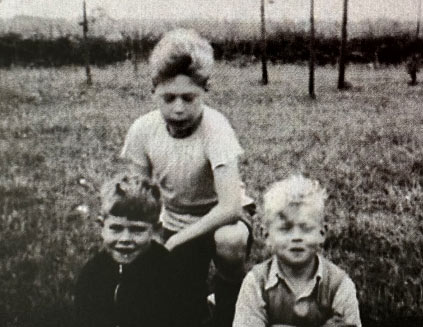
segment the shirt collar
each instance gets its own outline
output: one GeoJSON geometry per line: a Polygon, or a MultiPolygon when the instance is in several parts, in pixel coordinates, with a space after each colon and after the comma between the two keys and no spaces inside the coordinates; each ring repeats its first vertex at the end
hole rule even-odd
{"type": "MultiPolygon", "coordinates": [[[[265,289],[266,291],[274,287],[281,281],[285,281],[286,284],[286,279],[285,275],[281,270],[278,264],[278,260],[276,255],[273,255],[269,272],[268,279],[265,285],[265,289]]],[[[313,278],[316,282],[315,286],[322,278],[323,274],[323,268],[321,256],[317,253],[317,269],[315,274],[313,278]]]]}

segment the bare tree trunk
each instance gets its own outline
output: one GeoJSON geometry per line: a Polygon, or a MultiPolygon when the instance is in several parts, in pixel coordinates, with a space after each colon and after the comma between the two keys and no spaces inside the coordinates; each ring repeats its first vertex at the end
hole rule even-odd
{"type": "Polygon", "coordinates": [[[347,35],[347,31],[348,9],[348,0],[344,0],[343,12],[342,31],[341,45],[339,63],[339,70],[338,89],[345,89],[345,67],[346,55],[347,35]]]}
{"type": "Polygon", "coordinates": [[[261,12],[261,50],[262,72],[262,82],[263,86],[268,84],[268,80],[267,59],[267,46],[266,35],[265,14],[265,0],[261,0],[261,8],[260,6],[261,12]]]}
{"type": "Polygon", "coordinates": [[[90,57],[88,43],[88,35],[87,37],[88,29],[88,24],[86,12],[86,4],[85,0],[83,2],[83,22],[80,23],[83,29],[84,50],[84,58],[86,75],[87,81],[87,85],[92,85],[92,80],[90,66],[90,57]]]}
{"type": "Polygon", "coordinates": [[[132,50],[133,57],[132,59],[133,61],[134,73],[136,77],[138,73],[138,48],[140,36],[138,31],[136,31],[133,38],[132,39],[132,50]]]}
{"type": "Polygon", "coordinates": [[[315,57],[315,53],[314,42],[315,38],[314,17],[314,0],[311,0],[310,7],[310,39],[309,50],[310,54],[309,63],[309,94],[310,98],[315,99],[316,97],[314,87],[314,83],[315,57]]]}
{"type": "Polygon", "coordinates": [[[417,13],[417,23],[415,36],[414,41],[414,49],[411,55],[408,59],[406,65],[407,71],[411,79],[408,83],[409,85],[414,86],[418,84],[417,79],[417,73],[419,72],[420,64],[421,60],[419,54],[421,49],[419,46],[419,37],[421,20],[422,0],[419,0],[418,4],[417,13]]]}
{"type": "Polygon", "coordinates": [[[422,0],[419,0],[418,6],[418,10],[417,23],[415,39],[418,40],[420,31],[421,19],[422,4],[422,0]]]}

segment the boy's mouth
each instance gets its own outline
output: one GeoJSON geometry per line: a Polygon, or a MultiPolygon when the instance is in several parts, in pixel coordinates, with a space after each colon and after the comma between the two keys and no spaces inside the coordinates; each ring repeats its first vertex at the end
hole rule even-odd
{"type": "Polygon", "coordinates": [[[180,128],[184,127],[188,125],[190,121],[186,119],[182,120],[167,119],[167,123],[175,127],[180,128]]]}
{"type": "Polygon", "coordinates": [[[299,253],[305,252],[305,249],[300,247],[292,247],[294,248],[290,248],[290,252],[299,253]]]}
{"type": "Polygon", "coordinates": [[[134,248],[115,248],[114,250],[120,254],[125,256],[128,255],[132,254],[135,250],[134,248]]]}

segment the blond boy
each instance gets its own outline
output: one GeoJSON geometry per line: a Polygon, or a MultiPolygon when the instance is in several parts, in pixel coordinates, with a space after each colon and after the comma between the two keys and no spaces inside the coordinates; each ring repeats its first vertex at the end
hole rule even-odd
{"type": "Polygon", "coordinates": [[[320,249],[324,239],[323,217],[326,194],[317,181],[313,181],[302,176],[292,176],[272,185],[264,196],[264,219],[269,233],[267,241],[273,255],[270,259],[254,267],[247,275],[243,282],[236,306],[236,311],[233,327],[298,326],[361,326],[355,287],[348,274],[320,255],[320,249]]]}

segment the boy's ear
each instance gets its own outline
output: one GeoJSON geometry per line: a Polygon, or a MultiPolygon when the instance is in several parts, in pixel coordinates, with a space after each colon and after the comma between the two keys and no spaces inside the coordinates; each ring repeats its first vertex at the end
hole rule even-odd
{"type": "Polygon", "coordinates": [[[98,215],[95,221],[100,227],[103,227],[104,226],[104,222],[105,218],[103,215],[98,215]]]}
{"type": "Polygon", "coordinates": [[[321,237],[321,243],[322,245],[325,241],[327,229],[327,225],[326,224],[322,226],[319,232],[319,233],[321,237]]]}
{"type": "Polygon", "coordinates": [[[204,91],[207,92],[210,90],[210,82],[211,81],[207,80],[204,86],[204,91]]]}

